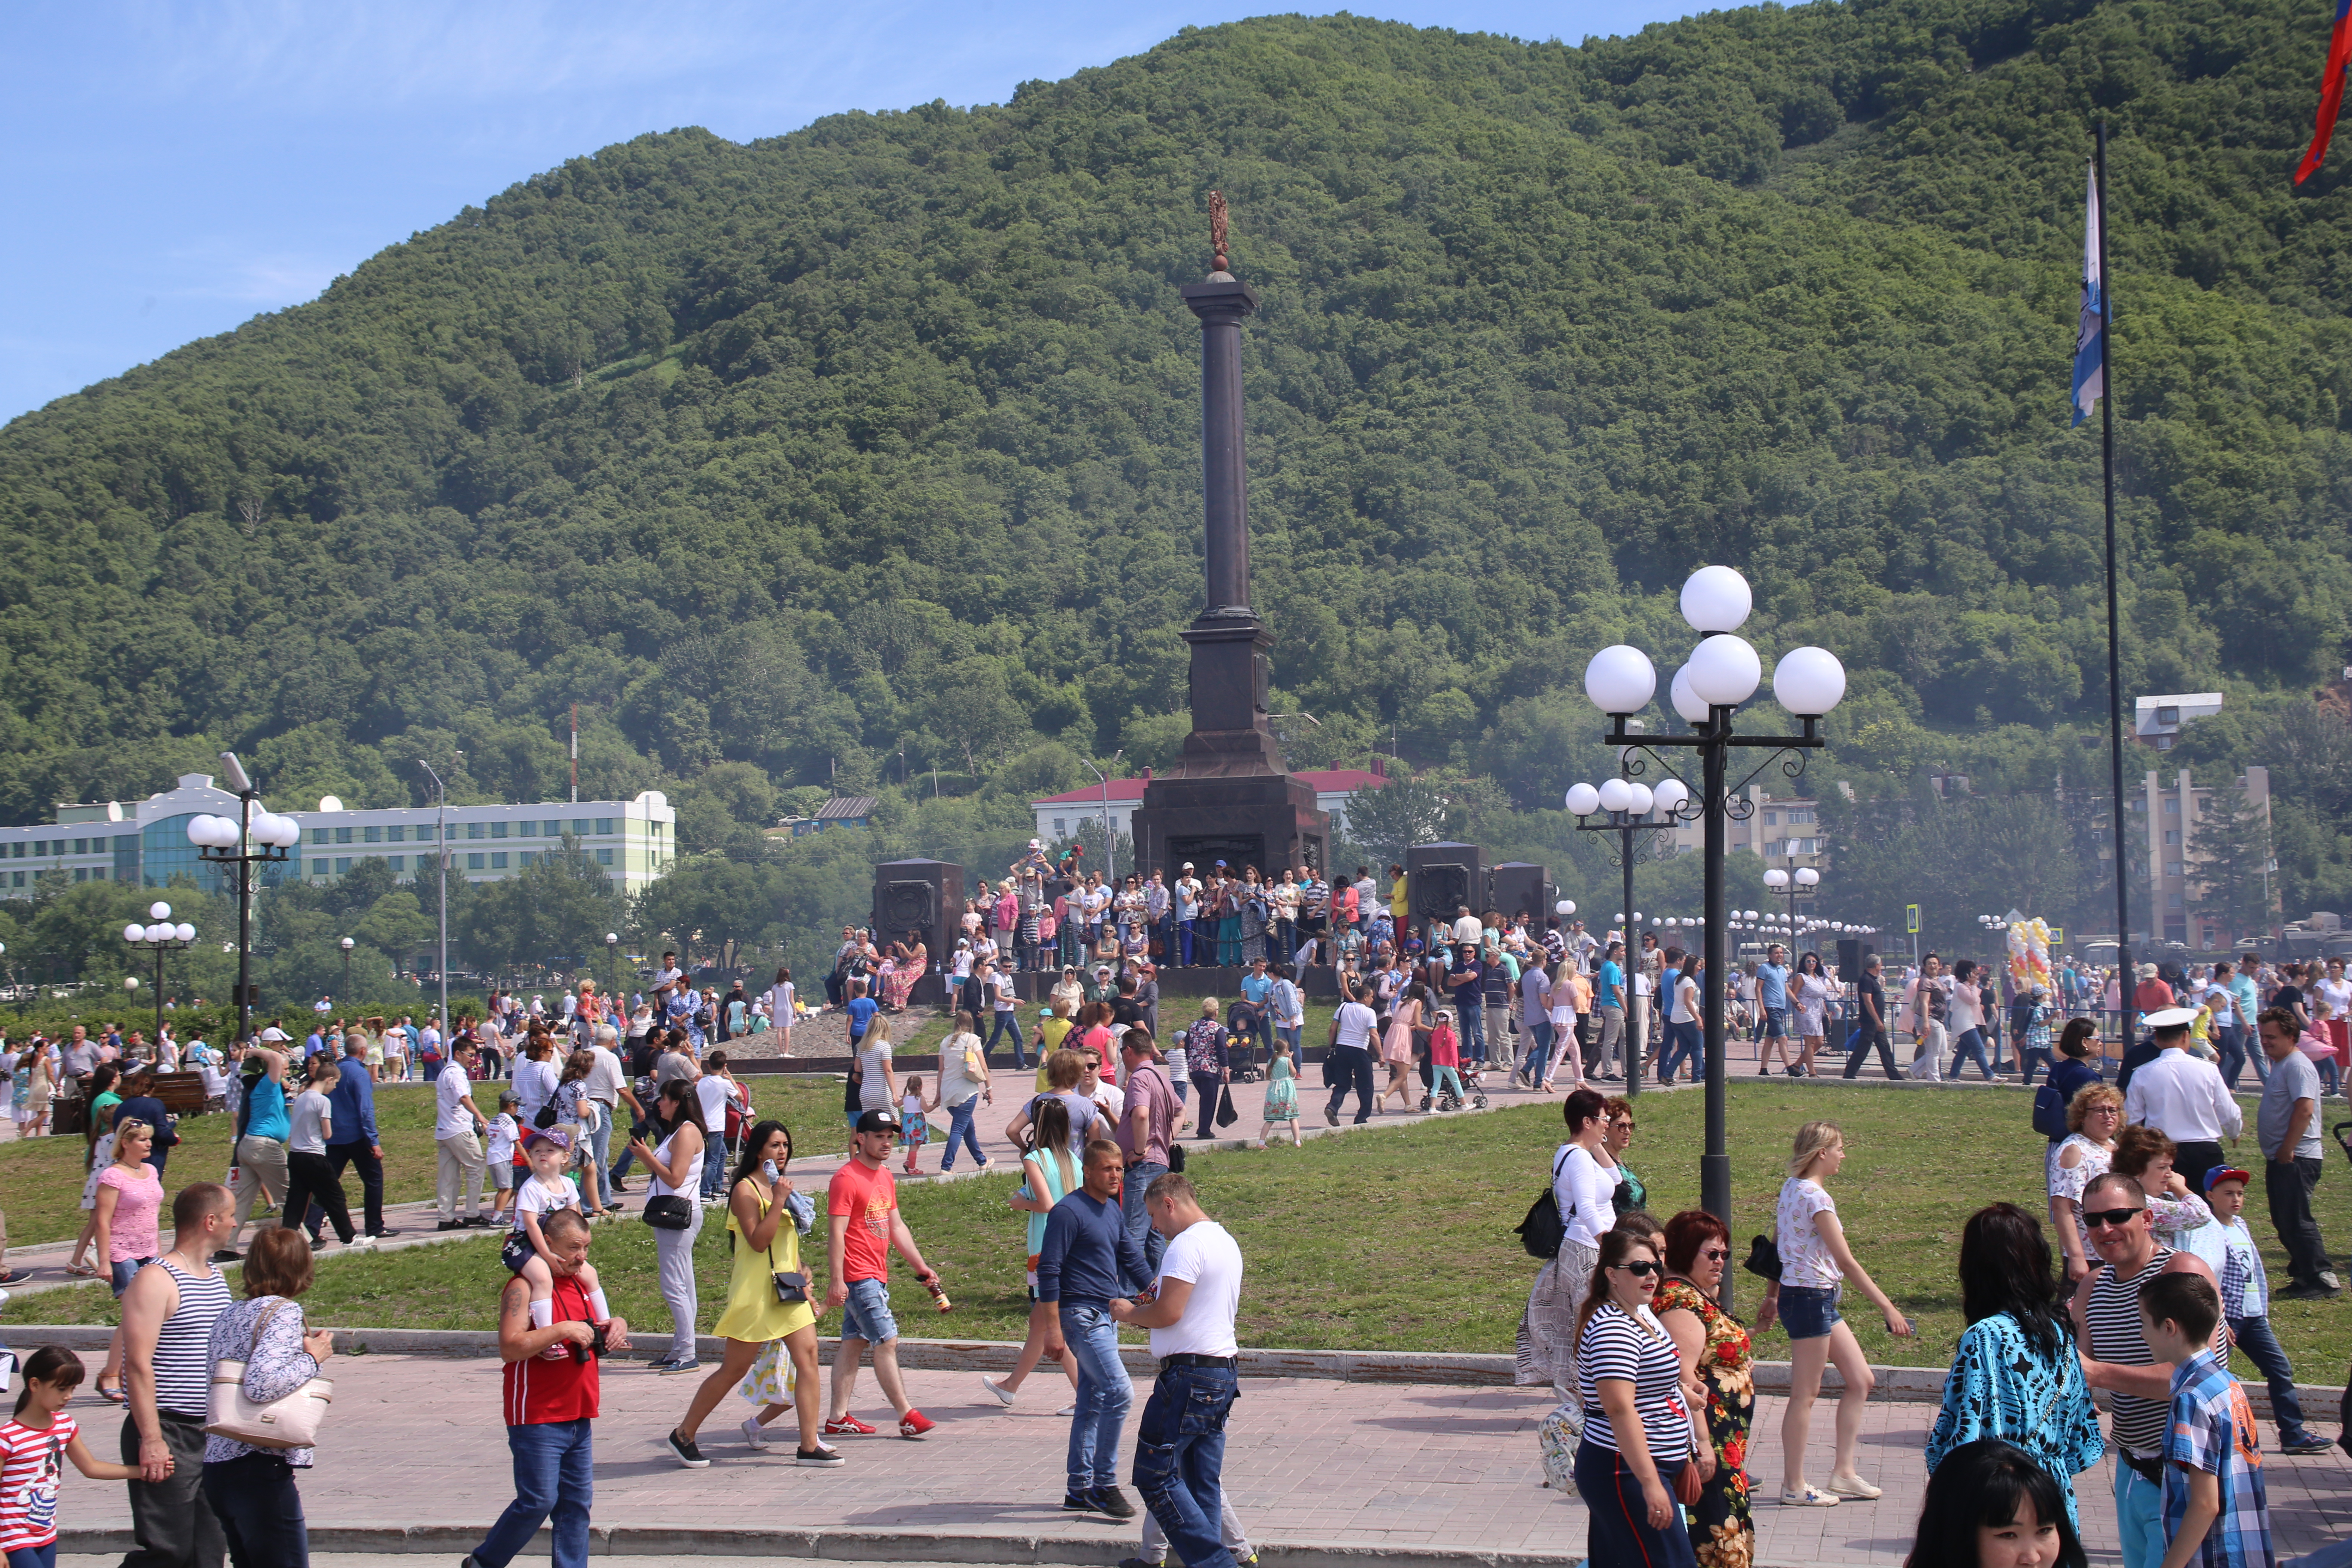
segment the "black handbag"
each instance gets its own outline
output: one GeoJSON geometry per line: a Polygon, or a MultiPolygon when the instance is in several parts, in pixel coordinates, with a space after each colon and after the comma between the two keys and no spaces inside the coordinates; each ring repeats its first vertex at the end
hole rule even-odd
{"type": "Polygon", "coordinates": [[[1552,1181],[1531,1205],[1520,1225],[1515,1228],[1528,1255],[1543,1259],[1556,1259],[1564,1242],[1565,1220],[1558,1205],[1556,1185],[1567,1155],[1563,1152],[1554,1168],[1552,1181]]]}
{"type": "Polygon", "coordinates": [[[1234,1100],[1229,1086],[1221,1086],[1221,1091],[1219,1104],[1214,1115],[1215,1123],[1220,1127],[1227,1127],[1239,1120],[1239,1113],[1234,1103],[1234,1100]]]}
{"type": "Polygon", "coordinates": [[[1771,1281],[1778,1282],[1782,1279],[1782,1261],[1774,1240],[1760,1234],[1752,1237],[1749,1256],[1743,1261],[1742,1268],[1747,1271],[1771,1281]]]}
{"type": "Polygon", "coordinates": [[[532,1120],[534,1127],[540,1129],[551,1128],[556,1123],[557,1113],[551,1101],[538,1111],[532,1120]]]}
{"type": "Polygon", "coordinates": [[[696,1206],[692,1199],[677,1194],[659,1194],[647,1199],[641,1212],[645,1223],[657,1229],[681,1231],[690,1228],[694,1222],[696,1206]]]}

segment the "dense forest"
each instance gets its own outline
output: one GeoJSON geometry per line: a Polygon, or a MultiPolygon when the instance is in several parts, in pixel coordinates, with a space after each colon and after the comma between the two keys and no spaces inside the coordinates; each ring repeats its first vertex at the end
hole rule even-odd
{"type": "MultiPolygon", "coordinates": [[[[1188,29],[1147,53],[982,107],[839,115],[748,146],[679,129],[574,159],[373,258],[322,295],[26,415],[0,431],[0,813],[39,821],[56,801],[144,794],[234,744],[282,803],[331,790],[359,805],[424,801],[429,756],[462,798],[554,798],[576,702],[585,792],[668,788],[688,814],[688,844],[760,858],[756,827],[828,784],[885,789],[891,846],[992,861],[1022,829],[1026,792],[1077,783],[1079,755],[1164,762],[1183,732],[1184,624],[1198,600],[1197,328],[1174,292],[1207,269],[1205,193],[1231,201],[1234,267],[1265,300],[1245,339],[1256,598],[1276,629],[1276,678],[1294,765],[1400,753],[1494,837],[1573,853],[1547,802],[1601,763],[1577,680],[1590,649],[1622,638],[1674,660],[1686,643],[1673,591],[1702,562],[1738,563],[1757,586],[1759,646],[1827,645],[1853,676],[1815,777],[1848,780],[1863,804],[1917,798],[1930,773],[1967,773],[1991,795],[2097,787],[2105,690],[2097,430],[2065,418],[2092,123],[2108,121],[2126,694],[2224,689],[2238,716],[2201,757],[2242,765],[2352,657],[2350,158],[2297,189],[2328,18],[2282,0],[1853,0],[1723,11],[1577,47],[1330,16],[1188,29]]],[[[2288,899],[2352,898],[2341,817],[2286,780],[2305,830],[2288,899]]]]}

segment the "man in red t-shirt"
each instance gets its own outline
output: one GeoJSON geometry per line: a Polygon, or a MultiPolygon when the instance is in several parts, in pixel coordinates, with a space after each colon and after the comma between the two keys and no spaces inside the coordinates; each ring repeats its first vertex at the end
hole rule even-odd
{"type": "Polygon", "coordinates": [[[936,1288],[937,1277],[924,1262],[897,1205],[894,1177],[886,1166],[900,1125],[897,1115],[887,1109],[863,1111],[853,1134],[852,1158],[834,1174],[827,1187],[829,1287],[824,1310],[843,1309],[843,1320],[825,1435],[873,1435],[877,1429],[847,1413],[865,1347],[872,1345],[877,1379],[898,1416],[899,1436],[911,1439],[923,1437],[936,1424],[912,1406],[905,1395],[896,1352],[898,1331],[891,1312],[887,1289],[889,1249],[894,1246],[911,1266],[918,1279],[936,1288]]]}
{"type": "Polygon", "coordinates": [[[552,1211],[541,1223],[555,1277],[548,1322],[535,1323],[529,1284],[519,1276],[509,1280],[499,1300],[499,1352],[504,1364],[503,1400],[517,1497],[465,1562],[465,1568],[503,1568],[530,1542],[541,1523],[552,1518],[551,1568],[587,1568],[593,1464],[592,1423],[599,1412],[599,1356],[629,1348],[625,1320],[607,1314],[603,1290],[584,1290],[579,1278],[592,1239],[586,1219],[574,1208],[552,1211]]]}

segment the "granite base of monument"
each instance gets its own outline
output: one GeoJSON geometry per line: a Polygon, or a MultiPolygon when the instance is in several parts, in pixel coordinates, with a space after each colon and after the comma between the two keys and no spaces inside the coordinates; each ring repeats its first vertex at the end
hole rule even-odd
{"type": "Polygon", "coordinates": [[[1317,808],[1314,788],[1304,781],[1283,773],[1236,776],[1156,777],[1147,786],[1131,825],[1137,866],[1147,874],[1156,868],[1172,879],[1187,861],[1203,875],[1220,859],[1237,871],[1254,864],[1267,879],[1278,879],[1283,869],[1303,863],[1328,871],[1328,816],[1317,808]]]}

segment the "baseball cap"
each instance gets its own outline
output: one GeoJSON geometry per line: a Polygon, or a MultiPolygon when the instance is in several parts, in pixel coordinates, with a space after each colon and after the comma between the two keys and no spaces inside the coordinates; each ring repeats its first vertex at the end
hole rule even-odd
{"type": "Polygon", "coordinates": [[[559,1129],[540,1129],[534,1128],[526,1134],[522,1143],[526,1151],[543,1142],[551,1143],[559,1149],[568,1151],[572,1145],[570,1135],[559,1129]]]}
{"type": "Polygon", "coordinates": [[[2203,1188],[2209,1194],[2217,1184],[2225,1180],[2234,1180],[2251,1186],[2251,1173],[2245,1169],[2218,1165],[2208,1171],[2203,1180],[2203,1188]]]}
{"type": "Polygon", "coordinates": [[[1187,861],[1182,864],[1181,868],[1188,871],[1195,868],[1193,863],[1187,861]]]}
{"type": "Polygon", "coordinates": [[[520,1105],[521,1098],[518,1090],[511,1089],[501,1090],[497,1102],[502,1108],[510,1105],[520,1105]]]}
{"type": "Polygon", "coordinates": [[[857,1133],[880,1132],[897,1132],[901,1126],[896,1112],[885,1109],[865,1110],[859,1117],[856,1129],[857,1133]]]}
{"type": "Polygon", "coordinates": [[[1228,862],[1221,858],[1213,862],[1214,867],[1218,868],[1224,868],[1228,867],[1228,862]]]}

